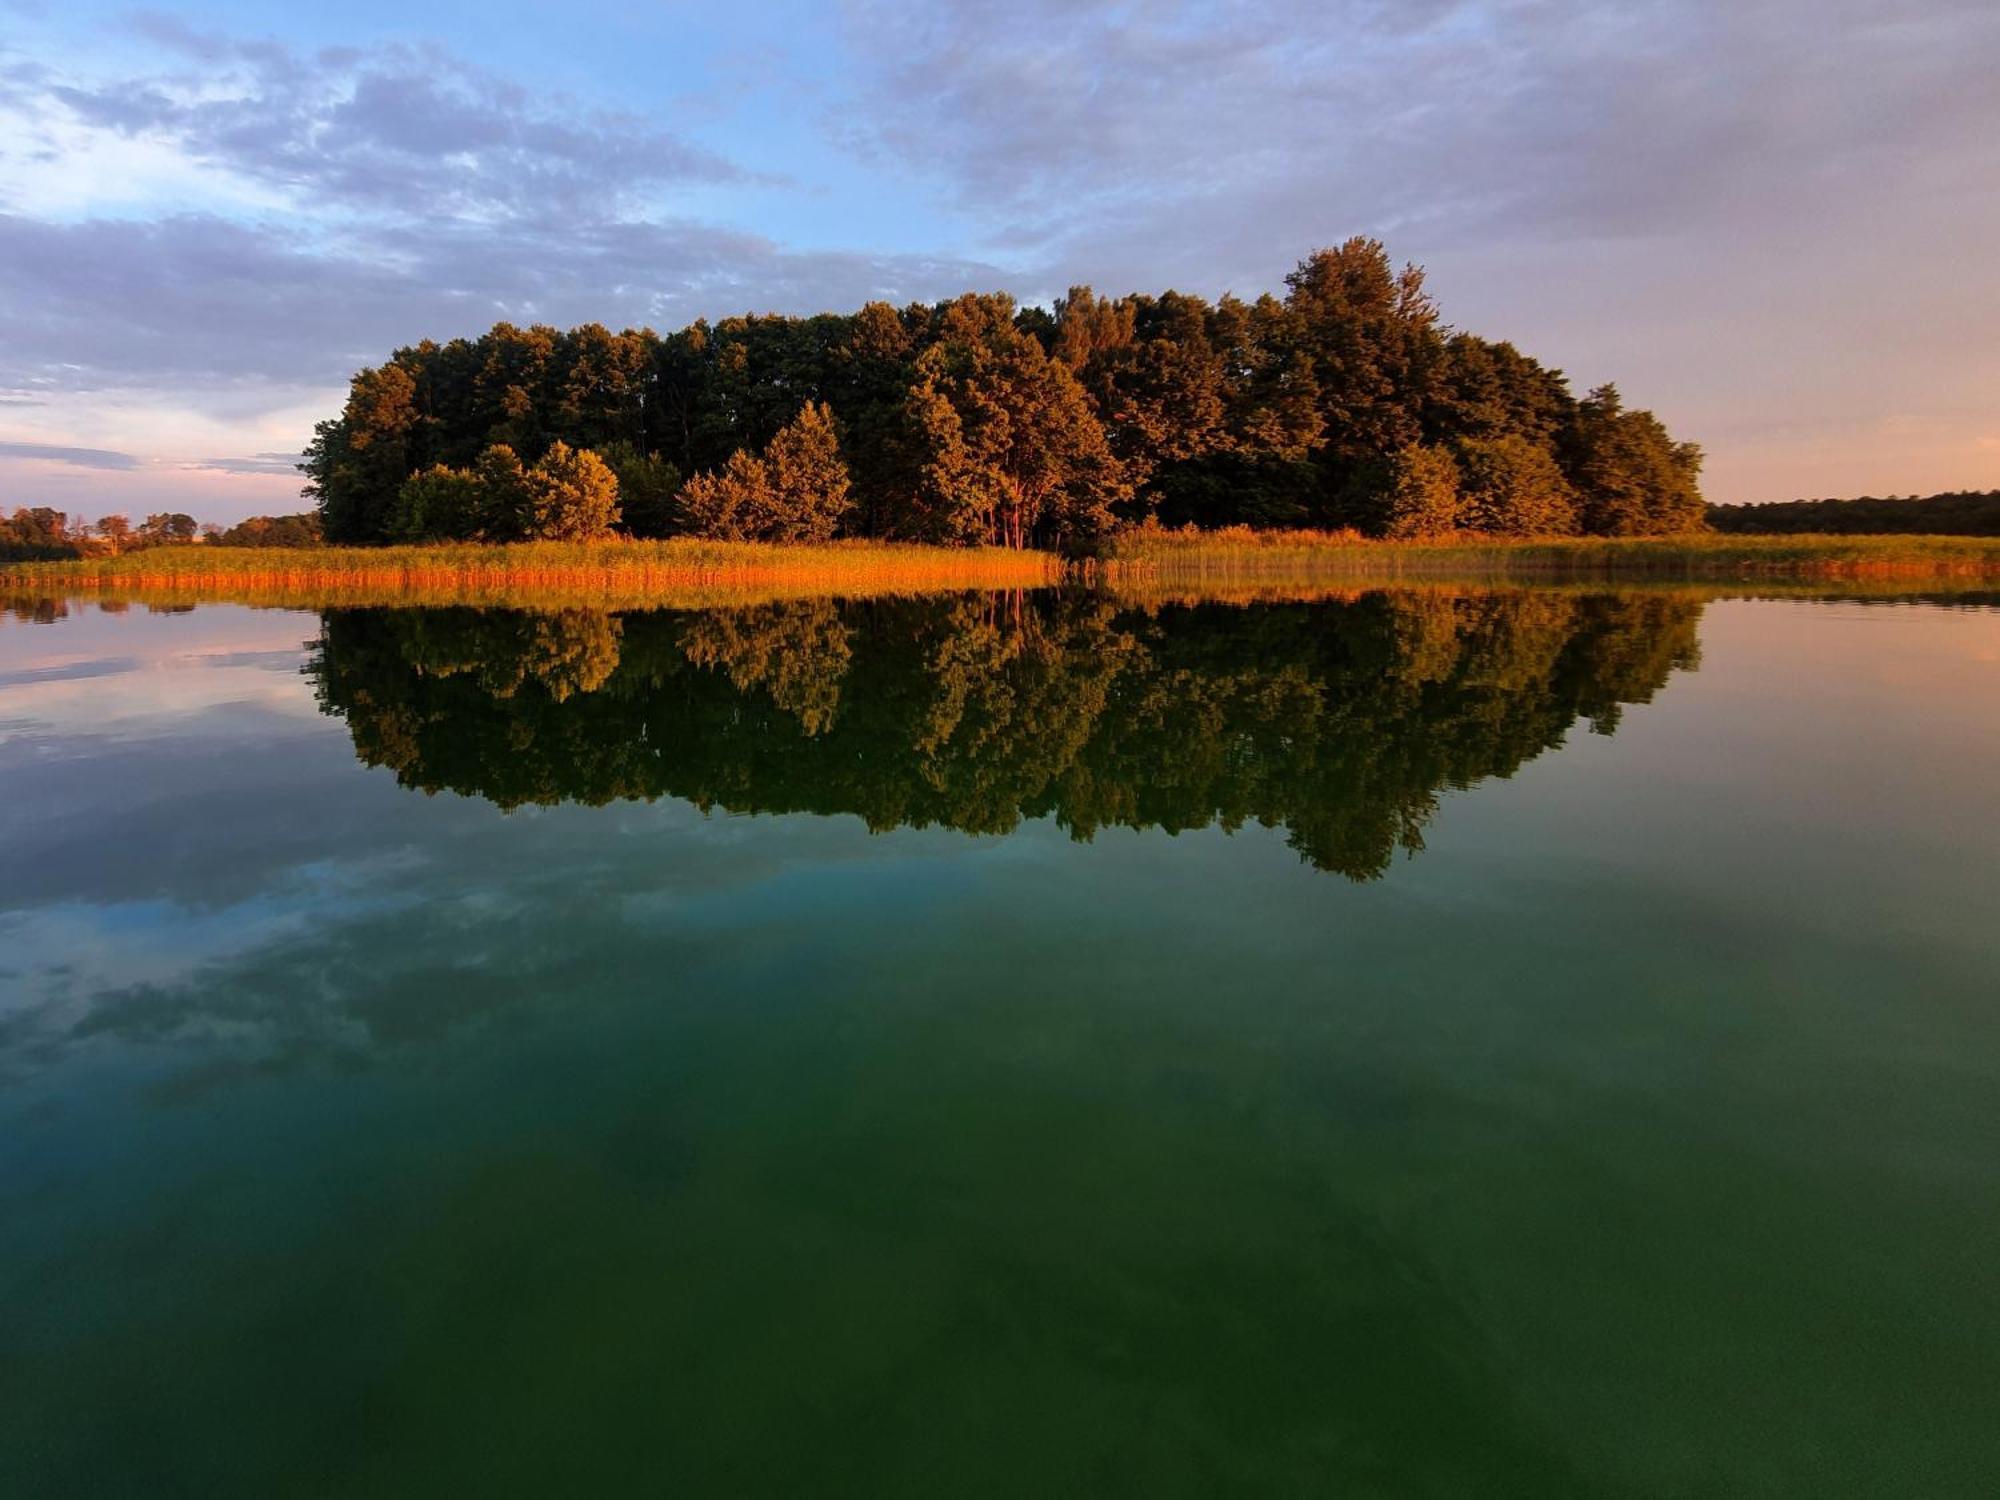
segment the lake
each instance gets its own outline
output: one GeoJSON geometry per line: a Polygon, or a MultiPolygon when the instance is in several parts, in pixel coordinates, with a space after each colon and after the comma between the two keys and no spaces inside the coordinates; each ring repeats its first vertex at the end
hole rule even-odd
{"type": "Polygon", "coordinates": [[[1237,604],[1056,592],[649,612],[245,608],[14,600],[0,630],[0,1487],[9,1495],[1994,1495],[2000,1486],[2000,609],[1991,595],[1909,602],[1433,586],[1237,604]]]}

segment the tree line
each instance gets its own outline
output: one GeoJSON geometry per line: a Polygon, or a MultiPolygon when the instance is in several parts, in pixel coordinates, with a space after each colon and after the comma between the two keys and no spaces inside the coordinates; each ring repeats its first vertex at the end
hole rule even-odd
{"type": "Polygon", "coordinates": [[[1045,815],[1085,840],[1101,827],[1281,826],[1307,862],[1361,881],[1384,874],[1398,851],[1415,852],[1442,790],[1509,773],[1562,740],[1579,718],[1610,734],[1624,704],[1648,701],[1676,670],[1695,666],[1700,602],[1667,594],[1585,595],[1547,590],[1380,593],[1318,606],[1125,608],[1100,591],[1054,590],[1029,594],[800,602],[708,611],[327,610],[310,668],[322,709],[345,720],[363,762],[392,768],[405,786],[482,796],[502,806],[677,797],[706,809],[860,815],[872,829],[935,825],[990,834],[1045,815]]]}
{"type": "Polygon", "coordinates": [[[126,514],[111,514],[93,521],[49,507],[18,507],[10,517],[0,517],[0,561],[63,560],[95,555],[115,555],[148,547],[206,542],[214,545],[248,547],[308,547],[322,544],[319,516],[315,513],[270,517],[253,517],[230,527],[198,523],[190,514],[176,512],[151,514],[135,525],[126,514]]]}
{"type": "Polygon", "coordinates": [[[1091,551],[1113,526],[1151,518],[1172,526],[1350,527],[1371,535],[1417,537],[1460,531],[1513,535],[1662,535],[1701,527],[1700,452],[1606,385],[1578,398],[1561,374],[1513,347],[1445,326],[1416,266],[1394,268],[1379,241],[1358,238],[1307,257],[1286,280],[1286,295],[1211,301],[1178,292],[1105,298],[1079,286],[1044,310],[994,293],[899,308],[877,301],[850,315],[735,317],[670,333],[498,324],[479,338],[414,344],[354,376],[342,414],[318,425],[301,467],[330,543],[672,535],[807,541],[847,536],[1091,551]]]}
{"type": "Polygon", "coordinates": [[[115,553],[141,547],[188,543],[197,539],[201,531],[193,517],[183,513],[153,513],[136,525],[124,514],[109,515],[93,522],[50,507],[17,507],[10,517],[0,518],[0,560],[59,560],[94,553],[115,553]]]}
{"type": "Polygon", "coordinates": [[[2000,490],[1948,492],[1921,497],[1862,497],[1850,499],[1814,499],[1762,504],[1719,505],[1708,507],[1708,523],[1718,531],[1742,534],[1912,534],[2000,536],[2000,490]]]}

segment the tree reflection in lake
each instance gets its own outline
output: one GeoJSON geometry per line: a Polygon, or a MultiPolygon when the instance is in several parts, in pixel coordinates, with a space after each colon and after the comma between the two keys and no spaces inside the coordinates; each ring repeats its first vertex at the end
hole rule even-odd
{"type": "Polygon", "coordinates": [[[934,825],[989,834],[1047,815],[1084,840],[1103,827],[1282,826],[1304,860],[1361,881],[1383,875],[1398,849],[1416,852],[1440,791],[1511,773],[1583,720],[1601,734],[1695,660],[1699,601],[1667,595],[1433,589],[1367,593],[1346,602],[1135,608],[1099,593],[1061,591],[861,602],[809,601],[695,612],[352,609],[326,611],[311,669],[323,709],[346,720],[361,760],[393,769],[404,786],[481,796],[503,807],[674,796],[706,809],[860,815],[872,829],[934,825]]]}

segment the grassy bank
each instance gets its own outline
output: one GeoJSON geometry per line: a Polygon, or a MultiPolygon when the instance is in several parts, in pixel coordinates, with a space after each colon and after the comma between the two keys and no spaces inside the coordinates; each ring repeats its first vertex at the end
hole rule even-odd
{"type": "Polygon", "coordinates": [[[1909,536],[1702,536],[1638,539],[1370,541],[1351,533],[1226,531],[1199,533],[1143,528],[1120,535],[1103,563],[1068,567],[1048,553],[855,542],[808,546],[681,541],[325,549],[163,547],[110,558],[0,565],[0,588],[18,596],[79,594],[167,603],[225,600],[278,605],[503,603],[628,607],[748,602],[806,596],[859,596],[1044,585],[1068,579],[1107,584],[1122,594],[1160,598],[1304,597],[1382,582],[1453,581],[1696,583],[1782,593],[1827,584],[1887,594],[1988,586],[2000,581],[2000,538],[1909,536]]]}
{"type": "Polygon", "coordinates": [[[89,593],[172,602],[206,599],[281,604],[573,603],[619,608],[661,603],[743,602],[787,597],[884,595],[964,589],[1034,587],[1061,579],[1061,562],[1045,553],[854,542],[810,546],[678,541],[298,549],[162,547],[109,558],[0,566],[0,585],[14,592],[89,593]]]}
{"type": "Polygon", "coordinates": [[[1141,528],[1120,535],[1104,571],[1111,579],[1228,587],[1347,577],[1375,580],[1414,577],[1549,579],[1623,578],[1702,581],[1757,580],[2000,580],[2000,539],[1950,536],[1761,536],[1705,534],[1665,538],[1561,538],[1518,541],[1483,537],[1404,542],[1374,541],[1350,532],[1263,532],[1242,528],[1203,533],[1141,528]]]}

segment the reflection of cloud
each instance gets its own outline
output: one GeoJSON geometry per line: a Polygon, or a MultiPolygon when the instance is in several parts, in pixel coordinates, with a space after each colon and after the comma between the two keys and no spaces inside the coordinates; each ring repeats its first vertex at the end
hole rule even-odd
{"type": "Polygon", "coordinates": [[[230,1027],[227,1015],[207,1014],[186,998],[166,1004],[161,998],[174,990],[198,996],[197,976],[213,967],[304,938],[318,925],[382,908],[383,898],[373,895],[389,873],[415,857],[404,853],[348,864],[330,862],[294,869],[249,900],[226,906],[195,909],[166,899],[101,905],[71,902],[0,914],[0,1017],[9,1045],[47,1047],[60,1032],[82,1037],[120,1023],[125,1030],[188,1041],[213,1040],[230,1027]],[[109,996],[125,996],[123,1004],[106,1009],[109,996]],[[140,995],[147,998],[136,1012],[128,1008],[140,995]]]}
{"type": "MultiPolygon", "coordinates": [[[[34,683],[74,681],[131,672],[139,666],[137,657],[115,657],[80,661],[0,672],[0,688],[18,687],[34,683]]],[[[20,719],[12,722],[27,724],[33,720],[20,719]]]]}

